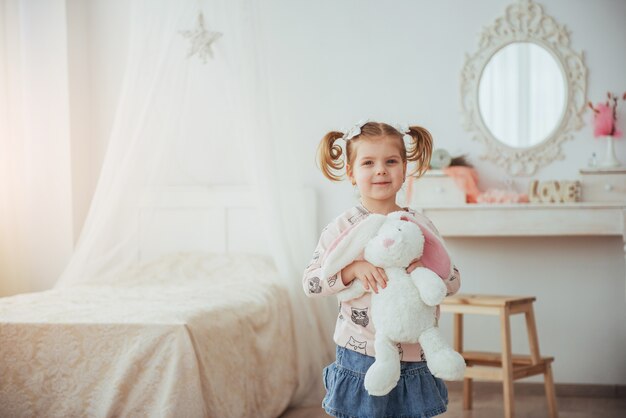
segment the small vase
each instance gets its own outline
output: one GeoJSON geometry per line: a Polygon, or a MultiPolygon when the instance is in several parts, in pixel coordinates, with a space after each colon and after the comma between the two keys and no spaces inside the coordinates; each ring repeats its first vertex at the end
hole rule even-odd
{"type": "Polygon", "coordinates": [[[618,167],[621,165],[619,161],[616,157],[614,147],[614,143],[613,143],[615,139],[611,136],[603,136],[606,140],[607,144],[606,152],[604,158],[598,165],[601,167],[618,167]]]}

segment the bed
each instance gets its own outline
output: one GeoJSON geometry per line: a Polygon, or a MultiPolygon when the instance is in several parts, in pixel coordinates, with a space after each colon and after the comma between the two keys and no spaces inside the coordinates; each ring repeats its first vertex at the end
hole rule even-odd
{"type": "Polygon", "coordinates": [[[143,263],[107,281],[14,296],[0,299],[0,417],[71,417],[75,416],[106,417],[277,417],[287,406],[296,384],[295,358],[290,308],[286,289],[280,284],[273,264],[258,233],[242,235],[242,231],[259,222],[245,194],[230,191],[232,204],[218,209],[208,203],[215,201],[204,190],[190,189],[159,196],[159,202],[151,201],[150,217],[159,217],[159,231],[143,226],[140,215],[137,255],[143,263]],[[172,253],[168,247],[183,238],[188,251],[172,253]]]}

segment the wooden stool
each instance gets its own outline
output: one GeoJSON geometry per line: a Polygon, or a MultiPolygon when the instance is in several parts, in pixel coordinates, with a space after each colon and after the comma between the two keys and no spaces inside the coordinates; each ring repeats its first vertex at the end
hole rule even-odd
{"type": "Polygon", "coordinates": [[[551,364],[554,357],[540,357],[539,345],[533,308],[534,297],[526,297],[466,294],[457,294],[446,298],[441,305],[441,311],[454,313],[454,349],[463,355],[467,365],[463,386],[463,409],[472,409],[472,379],[476,378],[503,381],[504,409],[506,418],[514,418],[514,402],[513,381],[519,379],[543,373],[550,418],[558,418],[558,413],[551,364]],[[483,314],[500,316],[502,353],[496,353],[469,351],[463,351],[463,314],[483,314]],[[520,355],[512,354],[511,347],[511,332],[509,316],[517,313],[524,313],[529,341],[530,355],[520,355]],[[472,366],[487,366],[491,368],[478,368],[472,366]]]}

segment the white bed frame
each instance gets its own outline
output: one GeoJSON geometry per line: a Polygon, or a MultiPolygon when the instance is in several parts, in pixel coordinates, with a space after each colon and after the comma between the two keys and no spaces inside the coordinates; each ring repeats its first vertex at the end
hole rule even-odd
{"type": "MultiPolygon", "coordinates": [[[[193,251],[217,253],[251,253],[265,255],[270,255],[268,242],[265,238],[265,229],[261,222],[258,206],[259,199],[256,192],[249,186],[172,186],[148,189],[143,197],[138,222],[138,257],[140,261],[147,261],[174,251],[193,251]]],[[[305,207],[311,208],[312,228],[316,228],[316,220],[314,191],[306,187],[305,194],[307,201],[305,207]]]]}

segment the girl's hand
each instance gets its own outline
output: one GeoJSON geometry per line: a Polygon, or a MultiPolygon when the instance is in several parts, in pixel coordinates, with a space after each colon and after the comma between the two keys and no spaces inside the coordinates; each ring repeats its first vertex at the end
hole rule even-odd
{"type": "Polygon", "coordinates": [[[342,281],[346,285],[356,279],[360,280],[365,290],[369,290],[370,288],[376,293],[378,293],[378,285],[382,288],[386,287],[387,278],[384,269],[375,266],[364,260],[356,260],[342,270],[342,281]]]}
{"type": "Polygon", "coordinates": [[[408,274],[409,274],[418,267],[424,267],[420,259],[414,259],[409,265],[406,270],[408,274]]]}

